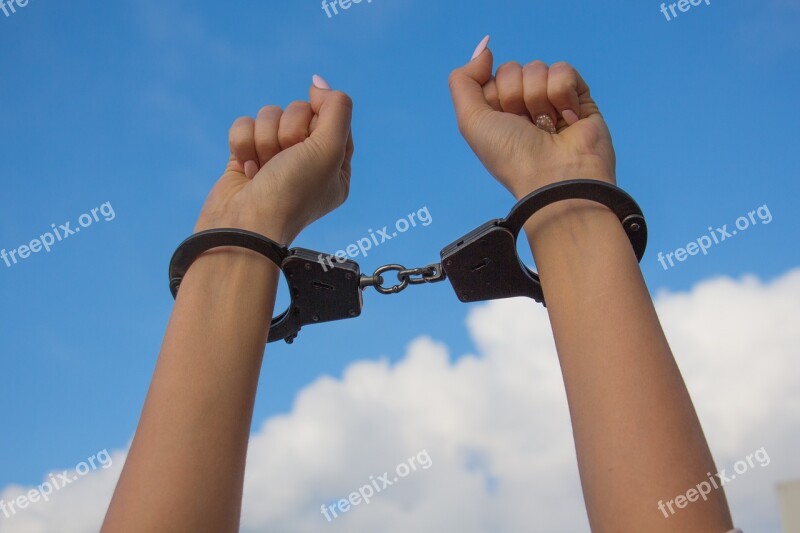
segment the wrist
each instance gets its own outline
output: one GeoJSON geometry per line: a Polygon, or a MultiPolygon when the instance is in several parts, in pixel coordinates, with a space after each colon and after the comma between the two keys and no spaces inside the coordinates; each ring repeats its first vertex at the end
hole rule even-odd
{"type": "Polygon", "coordinates": [[[524,231],[531,247],[538,249],[546,248],[548,243],[557,243],[562,246],[571,243],[582,243],[586,245],[592,245],[602,242],[602,235],[608,232],[610,227],[617,226],[622,230],[622,226],[615,213],[605,206],[591,200],[577,199],[572,199],[559,202],[546,207],[532,216],[524,225],[524,231]],[[600,240],[594,239],[599,236],[600,240]]]}
{"type": "MultiPolygon", "coordinates": [[[[187,293],[202,293],[213,302],[226,307],[230,305],[237,308],[240,306],[249,307],[244,301],[254,303],[256,308],[270,311],[274,302],[274,291],[278,281],[279,268],[267,258],[252,250],[233,246],[227,246],[212,249],[202,254],[192,263],[182,281],[179,295],[187,293]]],[[[238,312],[245,310],[240,308],[238,312]]],[[[252,308],[247,312],[253,312],[252,308]]]]}
{"type": "Polygon", "coordinates": [[[287,220],[278,216],[262,217],[244,214],[238,212],[232,215],[213,217],[201,215],[194,228],[195,233],[209,229],[228,228],[241,229],[251,231],[268,238],[280,244],[288,246],[296,237],[300,230],[296,228],[287,220]]]}
{"type": "MultiPolygon", "coordinates": [[[[542,234],[548,232],[554,232],[558,233],[569,232],[577,225],[581,225],[596,217],[604,217],[601,213],[610,214],[616,219],[611,210],[595,201],[580,199],[568,199],[551,204],[533,215],[524,225],[524,230],[531,244],[542,234]]],[[[549,185],[573,179],[590,179],[616,185],[616,178],[613,169],[604,169],[601,164],[589,165],[575,165],[569,165],[554,172],[544,172],[539,170],[520,179],[514,180],[515,188],[511,191],[518,202],[534,191],[549,185]]]]}
{"type": "Polygon", "coordinates": [[[228,350],[226,358],[233,360],[252,359],[260,360],[266,343],[279,281],[279,270],[270,260],[256,252],[238,247],[222,247],[207,251],[195,260],[184,276],[177,298],[174,317],[183,324],[179,329],[190,327],[198,332],[194,335],[210,339],[221,339],[228,350]]]}
{"type": "Polygon", "coordinates": [[[576,163],[561,165],[551,169],[538,167],[527,173],[517,175],[511,181],[510,191],[518,201],[539,188],[563,181],[574,179],[591,179],[616,185],[616,178],[613,166],[609,166],[602,160],[590,163],[576,163]]]}

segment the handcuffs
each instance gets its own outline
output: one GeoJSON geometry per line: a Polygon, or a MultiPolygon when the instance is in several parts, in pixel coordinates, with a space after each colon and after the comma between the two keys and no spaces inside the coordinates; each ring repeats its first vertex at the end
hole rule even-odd
{"type": "Polygon", "coordinates": [[[214,248],[228,246],[243,247],[260,253],[278,266],[288,281],[291,303],[285,311],[272,319],[267,342],[281,340],[292,343],[303,326],[360,316],[363,304],[362,291],[371,286],[384,295],[398,293],[409,286],[449,280],[461,302],[474,302],[523,296],[545,304],[542,286],[538,275],[523,264],[517,253],[516,242],[525,222],[536,212],[551,204],[568,199],[590,200],[606,206],[614,212],[622,224],[638,261],[643,257],[647,240],[647,227],[642,211],[633,198],[620,188],[597,180],[577,179],[555,183],[541,188],[527,195],[514,206],[506,218],[489,221],[448,245],[440,253],[441,261],[424,267],[408,269],[398,264],[382,265],[370,276],[361,273],[359,263],[337,256],[334,261],[325,261],[325,254],[303,248],[288,248],[256,233],[240,229],[212,229],[192,235],[179,246],[170,261],[169,278],[172,295],[176,298],[182,280],[192,263],[202,254],[214,248]],[[396,272],[398,283],[388,287],[384,286],[384,273],[396,272]]]}

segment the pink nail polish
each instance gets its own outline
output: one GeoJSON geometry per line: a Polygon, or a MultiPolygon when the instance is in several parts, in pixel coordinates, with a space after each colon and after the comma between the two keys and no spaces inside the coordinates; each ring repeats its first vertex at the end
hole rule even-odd
{"type": "Polygon", "coordinates": [[[572,125],[579,120],[579,116],[571,109],[567,109],[562,111],[562,116],[568,125],[572,125]]]}
{"type": "Polygon", "coordinates": [[[473,60],[480,56],[487,47],[490,40],[490,35],[486,35],[481,41],[476,48],[472,56],[471,60],[473,60]]]}
{"type": "Polygon", "coordinates": [[[244,167],[246,177],[250,179],[254,178],[258,172],[259,168],[257,163],[252,160],[248,160],[250,161],[245,162],[244,167]]]}
{"type": "Polygon", "coordinates": [[[314,86],[320,89],[328,90],[332,89],[325,79],[315,73],[312,77],[312,82],[314,86]]]}

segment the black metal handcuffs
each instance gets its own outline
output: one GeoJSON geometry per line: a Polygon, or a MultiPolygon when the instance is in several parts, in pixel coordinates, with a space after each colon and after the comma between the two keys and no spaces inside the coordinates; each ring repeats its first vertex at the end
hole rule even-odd
{"type": "Polygon", "coordinates": [[[360,316],[363,304],[362,291],[369,286],[384,294],[396,294],[411,285],[437,282],[449,279],[459,299],[464,303],[523,296],[544,304],[544,295],[538,275],[523,264],[517,253],[516,242],[524,223],[537,211],[555,202],[570,199],[590,200],[606,206],[616,214],[630,240],[637,259],[641,262],[647,243],[647,226],[641,210],[634,200],[622,189],[601,181],[580,179],[560,182],[543,187],[529,194],[515,205],[506,218],[489,221],[444,248],[440,253],[441,262],[419,268],[407,269],[398,263],[380,266],[372,276],[361,274],[359,264],[349,259],[324,260],[332,256],[302,248],[290,249],[258,234],[240,229],[216,229],[200,232],[186,239],[177,249],[170,262],[169,273],[171,293],[176,297],[182,280],[192,263],[203,253],[217,247],[232,246],[250,249],[268,258],[282,270],[289,286],[291,302],[287,310],[272,319],[267,342],[283,339],[291,344],[302,326],[360,316]],[[383,274],[392,271],[397,272],[398,284],[385,288],[383,274]]]}

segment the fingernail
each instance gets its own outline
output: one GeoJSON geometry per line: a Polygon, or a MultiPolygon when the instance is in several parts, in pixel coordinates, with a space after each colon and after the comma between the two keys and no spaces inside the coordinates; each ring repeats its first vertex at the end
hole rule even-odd
{"type": "Polygon", "coordinates": [[[472,56],[471,60],[473,60],[480,56],[487,47],[490,40],[490,35],[486,35],[481,41],[476,48],[472,56]]]}
{"type": "Polygon", "coordinates": [[[312,82],[314,86],[320,89],[328,90],[332,89],[325,79],[315,73],[312,77],[312,82]]]}
{"type": "Polygon", "coordinates": [[[572,125],[579,120],[579,116],[571,109],[567,109],[562,111],[562,116],[568,125],[572,125]]]}
{"type": "Polygon", "coordinates": [[[254,178],[258,171],[259,170],[258,165],[255,161],[251,160],[245,162],[244,167],[246,177],[250,179],[254,178]]]}
{"type": "Polygon", "coordinates": [[[551,134],[555,134],[557,131],[552,119],[549,114],[544,113],[537,115],[535,123],[537,127],[551,134]]]}

